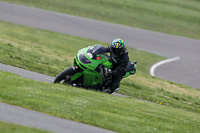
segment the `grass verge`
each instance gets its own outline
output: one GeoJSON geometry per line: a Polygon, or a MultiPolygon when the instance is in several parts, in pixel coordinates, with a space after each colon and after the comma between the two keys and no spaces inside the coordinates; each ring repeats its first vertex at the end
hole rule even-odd
{"type": "MultiPolygon", "coordinates": [[[[45,74],[55,76],[65,69],[73,64],[73,58],[76,54],[79,49],[85,47],[92,44],[96,44],[101,43],[96,41],[70,36],[54,32],[50,32],[26,27],[10,23],[0,22],[1,31],[0,32],[0,62],[45,74]]],[[[165,58],[156,55],[134,49],[129,48],[129,53],[134,53],[129,55],[131,60],[138,60],[138,70],[135,76],[130,77],[122,80],[119,93],[121,93],[133,97],[150,101],[156,103],[174,107],[179,108],[185,110],[189,110],[193,112],[200,112],[199,105],[200,107],[200,90],[196,90],[188,87],[176,84],[172,82],[167,82],[163,80],[149,76],[149,69],[152,64],[161,60],[165,58]]],[[[103,43],[104,47],[110,44],[103,43]]]]}
{"type": "Polygon", "coordinates": [[[105,21],[117,23],[125,25],[163,32],[178,35],[200,39],[200,30],[199,26],[200,20],[200,0],[167,0],[163,1],[153,0],[128,0],[124,1],[118,0],[112,1],[114,0],[97,0],[93,1],[89,0],[73,0],[75,1],[67,0],[55,0],[57,1],[49,0],[39,0],[41,1],[35,0],[0,0],[0,1],[4,1],[36,7],[54,11],[71,14],[79,16],[91,18],[105,21]]]}
{"type": "MultiPolygon", "coordinates": [[[[71,36],[59,33],[46,31],[22,26],[14,24],[4,22],[0,21],[0,62],[27,69],[38,72],[50,75],[55,76],[63,70],[72,65],[74,56],[76,55],[79,49],[86,47],[90,45],[101,44],[105,46],[111,45],[110,44],[82,38],[78,37],[71,36]]],[[[155,63],[166,58],[160,56],[131,48],[129,48],[129,54],[131,61],[137,60],[138,64],[139,72],[148,74],[150,66],[155,63]]]]}
{"type": "Polygon", "coordinates": [[[19,125],[14,124],[6,123],[0,121],[0,129],[1,133],[50,133],[50,132],[39,130],[34,128],[30,128],[19,125]]]}
{"type": "Polygon", "coordinates": [[[150,132],[154,133],[167,132],[180,132],[184,133],[189,132],[198,133],[200,129],[200,114],[188,111],[186,111],[152,103],[137,100],[131,97],[127,98],[115,96],[99,92],[80,89],[66,85],[52,84],[45,83],[28,79],[9,73],[0,71],[0,102],[3,102],[21,106],[42,112],[52,115],[65,118],[84,123],[119,132],[150,132]]]}
{"type": "MultiPolygon", "coordinates": [[[[200,90],[177,84],[149,76],[149,69],[151,65],[165,58],[156,55],[134,49],[129,48],[130,58],[138,61],[138,71],[135,76],[132,76],[123,80],[121,84],[119,93],[120,93],[130,96],[129,98],[123,98],[96,92],[74,88],[70,86],[47,84],[27,79],[8,73],[0,72],[0,101],[32,109],[54,115],[93,125],[120,132],[130,132],[134,131],[141,132],[179,132],[183,131],[196,132],[199,130],[200,98],[200,90]],[[135,100],[138,99],[142,99],[153,103],[135,100]]],[[[79,49],[89,45],[101,43],[96,41],[66,35],[54,32],[50,32],[26,27],[10,23],[0,22],[0,62],[49,75],[55,76],[56,75],[66,68],[72,65],[74,57],[79,49]]],[[[104,47],[110,44],[103,43],[104,47]]]]}

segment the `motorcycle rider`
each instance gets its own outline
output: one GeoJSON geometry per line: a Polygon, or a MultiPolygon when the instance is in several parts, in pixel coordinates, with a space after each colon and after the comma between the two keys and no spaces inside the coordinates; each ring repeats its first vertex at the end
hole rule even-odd
{"type": "Polygon", "coordinates": [[[105,90],[105,92],[110,93],[110,94],[118,90],[120,85],[120,80],[121,82],[122,78],[126,73],[126,68],[129,62],[128,50],[125,47],[123,39],[117,38],[113,40],[112,44],[107,47],[106,50],[108,52],[110,52],[110,58],[112,62],[113,66],[112,70],[108,72],[108,74],[112,75],[112,81],[110,86],[110,90],[105,90]]]}

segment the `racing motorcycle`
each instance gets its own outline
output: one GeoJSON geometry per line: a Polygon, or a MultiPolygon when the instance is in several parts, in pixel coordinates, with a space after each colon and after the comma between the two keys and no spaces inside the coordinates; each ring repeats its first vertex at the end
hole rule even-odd
{"type": "MultiPolygon", "coordinates": [[[[55,78],[54,83],[62,83],[84,88],[87,88],[100,91],[107,92],[106,90],[108,90],[112,81],[112,75],[109,74],[109,70],[110,72],[112,68],[112,63],[109,56],[108,55],[105,48],[101,45],[99,44],[97,45],[89,46],[85,48],[79,50],[77,54],[74,58],[74,63],[73,65],[62,72],[55,78]]],[[[123,78],[127,77],[136,73],[137,65],[136,67],[137,62],[136,61],[132,62],[129,61],[128,65],[126,69],[126,73],[123,77],[123,78]]]]}

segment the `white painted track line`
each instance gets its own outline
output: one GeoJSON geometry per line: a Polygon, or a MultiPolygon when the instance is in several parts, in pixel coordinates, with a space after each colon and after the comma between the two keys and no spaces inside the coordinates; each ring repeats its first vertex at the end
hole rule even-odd
{"type": "Polygon", "coordinates": [[[154,72],[157,67],[166,63],[167,63],[178,60],[181,58],[179,57],[175,57],[173,58],[167,59],[159,62],[155,64],[150,68],[150,72],[151,76],[155,76],[155,73],[154,72]]]}

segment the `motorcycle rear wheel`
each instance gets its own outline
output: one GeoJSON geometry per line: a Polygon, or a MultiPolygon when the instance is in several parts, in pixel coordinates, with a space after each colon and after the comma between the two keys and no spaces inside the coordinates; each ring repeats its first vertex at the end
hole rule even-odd
{"type": "Polygon", "coordinates": [[[59,83],[63,80],[66,80],[66,77],[69,76],[73,75],[75,73],[73,69],[72,68],[71,66],[70,68],[68,68],[62,72],[55,78],[54,83],[59,83]]]}

